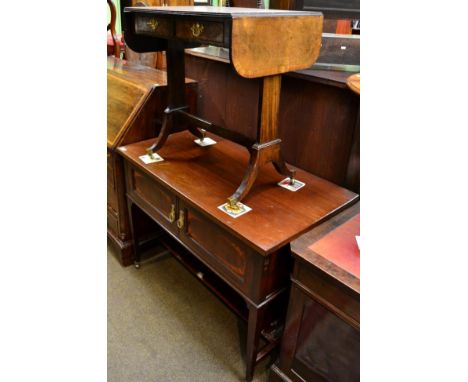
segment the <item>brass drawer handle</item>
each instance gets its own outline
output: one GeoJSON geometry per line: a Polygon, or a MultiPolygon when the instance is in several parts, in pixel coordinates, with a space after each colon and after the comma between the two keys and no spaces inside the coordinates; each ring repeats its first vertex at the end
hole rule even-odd
{"type": "Polygon", "coordinates": [[[169,219],[170,223],[173,223],[175,220],[175,206],[173,203],[171,206],[171,210],[169,214],[169,219]]]}
{"type": "Polygon", "coordinates": [[[202,24],[196,23],[197,24],[193,24],[191,28],[192,34],[195,37],[199,37],[202,32],[203,32],[204,28],[204,26],[202,24]]]}
{"type": "Polygon", "coordinates": [[[155,19],[151,19],[148,23],[147,21],[147,25],[149,25],[152,30],[153,31],[154,31],[158,28],[159,24],[157,20],[155,19]]]}
{"type": "Polygon", "coordinates": [[[181,210],[179,212],[179,217],[177,221],[177,226],[180,230],[181,229],[184,227],[184,212],[185,211],[181,210]]]}

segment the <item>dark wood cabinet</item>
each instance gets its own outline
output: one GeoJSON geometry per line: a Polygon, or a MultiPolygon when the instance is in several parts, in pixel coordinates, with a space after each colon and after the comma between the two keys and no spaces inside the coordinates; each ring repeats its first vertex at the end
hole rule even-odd
{"type": "Polygon", "coordinates": [[[359,202],[291,243],[294,263],[288,310],[278,364],[272,367],[270,381],[312,381],[357,382],[360,378],[360,291],[359,252],[354,235],[359,235],[359,202]]]}
{"type": "MultiPolygon", "coordinates": [[[[131,236],[126,203],[124,173],[122,158],[116,154],[117,147],[157,135],[160,128],[163,111],[166,106],[167,92],[166,73],[161,71],[135,64],[130,64],[114,57],[108,57],[107,62],[107,88],[108,92],[107,103],[107,233],[110,241],[116,249],[122,265],[130,265],[133,261],[133,252],[131,244],[131,236]]],[[[196,96],[196,83],[191,80],[186,80],[187,99],[191,108],[195,110],[196,96]]]]}

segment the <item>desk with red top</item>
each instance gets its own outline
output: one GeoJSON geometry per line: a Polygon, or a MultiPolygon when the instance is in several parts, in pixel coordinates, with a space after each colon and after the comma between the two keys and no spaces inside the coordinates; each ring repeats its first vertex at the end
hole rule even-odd
{"type": "MultiPolygon", "coordinates": [[[[225,203],[226,195],[236,188],[241,180],[243,171],[249,160],[249,152],[240,145],[210,134],[218,143],[212,146],[202,147],[195,145],[193,135],[186,131],[170,135],[167,142],[158,152],[165,161],[145,165],[139,157],[145,154],[150,141],[143,141],[122,147],[118,150],[124,159],[127,195],[130,218],[137,207],[158,223],[162,231],[161,241],[180,261],[237,314],[248,321],[246,352],[246,380],[251,381],[255,364],[271,351],[278,343],[278,328],[284,318],[291,266],[291,253],[290,242],[357,201],[358,196],[354,193],[297,168],[298,178],[307,184],[294,193],[276,185],[283,177],[275,171],[272,164],[265,165],[244,202],[253,210],[234,219],[217,207],[225,203]],[[260,335],[267,341],[266,347],[259,349],[260,335]]],[[[138,234],[133,226],[132,233],[136,244],[135,253],[138,261],[138,234]]]]}
{"type": "Polygon", "coordinates": [[[319,381],[348,382],[360,381],[360,256],[356,238],[359,234],[360,225],[359,202],[295,240],[291,244],[294,261],[294,266],[288,310],[278,365],[272,365],[270,382],[287,381],[319,381]]]}

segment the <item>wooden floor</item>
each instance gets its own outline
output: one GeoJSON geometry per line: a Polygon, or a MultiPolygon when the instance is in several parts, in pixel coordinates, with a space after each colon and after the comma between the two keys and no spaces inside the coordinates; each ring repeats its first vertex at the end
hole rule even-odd
{"type": "MultiPolygon", "coordinates": [[[[242,322],[174,259],[168,255],[150,258],[142,263],[141,269],[137,270],[133,267],[122,268],[114,256],[112,246],[108,249],[108,382],[163,382],[167,381],[186,382],[231,382],[242,381],[245,371],[242,351],[247,326],[242,322]]],[[[267,381],[270,358],[257,365],[254,381],[259,382],[267,381]]]]}

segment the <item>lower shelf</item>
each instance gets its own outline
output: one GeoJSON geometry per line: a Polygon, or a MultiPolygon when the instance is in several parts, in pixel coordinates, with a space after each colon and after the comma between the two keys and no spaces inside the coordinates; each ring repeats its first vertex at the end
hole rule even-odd
{"type": "Polygon", "coordinates": [[[218,276],[173,238],[167,234],[164,234],[159,237],[160,242],[164,245],[179,262],[195,276],[227,306],[237,315],[244,320],[247,320],[248,316],[248,308],[243,298],[233,289],[228,285],[218,276]]]}

